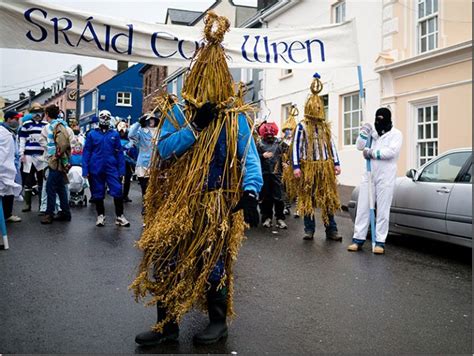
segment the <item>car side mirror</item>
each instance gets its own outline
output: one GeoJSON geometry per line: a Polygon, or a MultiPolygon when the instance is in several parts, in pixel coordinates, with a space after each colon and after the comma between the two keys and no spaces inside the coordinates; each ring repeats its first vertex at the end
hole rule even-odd
{"type": "Polygon", "coordinates": [[[411,169],[407,171],[406,175],[407,177],[413,179],[411,180],[415,181],[415,179],[417,171],[415,169],[411,169]]]}

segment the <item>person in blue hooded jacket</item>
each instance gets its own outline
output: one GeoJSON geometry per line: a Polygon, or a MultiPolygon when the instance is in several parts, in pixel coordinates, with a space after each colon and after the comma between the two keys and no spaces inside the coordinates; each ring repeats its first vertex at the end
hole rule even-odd
{"type": "Polygon", "coordinates": [[[114,199],[116,218],[115,224],[119,226],[130,226],[129,222],[125,217],[123,213],[123,200],[121,179],[125,174],[125,161],[119,133],[114,129],[111,128],[111,113],[107,110],[102,110],[99,114],[99,127],[90,131],[86,137],[83,153],[83,162],[82,169],[84,177],[88,178],[92,197],[95,201],[98,218],[96,224],[98,226],[105,226],[105,213],[104,202],[106,187],[106,183],[109,190],[110,194],[114,199]]]}
{"type": "MultiPolygon", "coordinates": [[[[188,124],[179,105],[175,103],[172,108],[172,115],[167,115],[158,135],[158,150],[162,159],[173,164],[174,159],[181,156],[192,148],[201,132],[209,126],[211,122],[217,118],[217,110],[215,105],[208,102],[198,109],[192,122],[188,124]],[[178,128],[169,120],[168,116],[173,116],[177,120],[178,128]]],[[[260,160],[247,119],[244,114],[238,114],[238,130],[237,153],[238,158],[242,163],[243,178],[241,187],[243,194],[233,212],[243,209],[245,222],[254,227],[258,226],[259,218],[257,207],[258,194],[263,186],[263,181],[260,160]]],[[[208,280],[210,287],[207,293],[207,306],[210,322],[204,330],[196,334],[193,339],[196,344],[211,344],[216,342],[227,335],[226,315],[228,304],[226,288],[219,288],[223,277],[225,268],[222,256],[215,266],[208,280]]],[[[211,163],[205,187],[206,192],[221,188],[227,185],[221,178],[226,175],[223,172],[227,158],[226,139],[226,133],[223,129],[215,147],[213,162],[211,163]]],[[[177,340],[179,333],[179,327],[175,320],[164,325],[162,332],[148,331],[138,334],[135,340],[139,345],[155,345],[167,340],[177,340]]],[[[166,319],[168,309],[161,304],[157,304],[158,323],[166,319]]]]}
{"type": "Polygon", "coordinates": [[[152,141],[156,133],[156,129],[159,119],[150,113],[148,113],[141,116],[138,122],[137,122],[131,126],[128,135],[130,141],[138,150],[138,155],[135,168],[135,172],[141,187],[142,196],[144,196],[147,188],[150,174],[149,170],[153,149],[153,143],[152,141]]]}

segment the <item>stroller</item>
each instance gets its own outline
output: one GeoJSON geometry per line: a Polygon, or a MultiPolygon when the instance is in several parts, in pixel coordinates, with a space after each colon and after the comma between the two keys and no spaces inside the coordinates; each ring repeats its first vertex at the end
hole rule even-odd
{"type": "Polygon", "coordinates": [[[82,168],[79,166],[72,166],[68,173],[69,187],[70,195],[69,204],[71,207],[80,206],[78,207],[87,206],[87,198],[85,194],[85,189],[88,187],[87,180],[82,177],[82,168]]]}
{"type": "Polygon", "coordinates": [[[87,206],[88,201],[85,193],[85,189],[88,188],[88,184],[87,179],[82,177],[82,145],[78,140],[72,148],[72,154],[70,160],[71,167],[68,173],[69,187],[70,196],[69,203],[70,207],[80,206],[78,207],[87,206]]]}

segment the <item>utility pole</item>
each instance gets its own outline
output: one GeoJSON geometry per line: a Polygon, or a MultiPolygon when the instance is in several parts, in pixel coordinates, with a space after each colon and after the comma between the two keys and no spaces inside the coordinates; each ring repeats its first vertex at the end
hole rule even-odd
{"type": "Polygon", "coordinates": [[[76,115],[75,113],[77,123],[79,124],[80,118],[80,84],[81,80],[82,68],[80,64],[78,64],[76,68],[76,72],[77,76],[76,80],[77,84],[76,87],[76,115]]]}

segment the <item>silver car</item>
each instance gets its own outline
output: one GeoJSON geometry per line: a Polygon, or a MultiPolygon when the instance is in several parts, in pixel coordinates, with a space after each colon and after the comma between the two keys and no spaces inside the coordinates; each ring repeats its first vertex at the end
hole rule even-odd
{"type": "MultiPolygon", "coordinates": [[[[389,231],[395,233],[419,236],[448,242],[472,248],[472,148],[463,148],[448,151],[436,157],[422,166],[417,170],[411,169],[406,173],[406,177],[397,177],[390,213],[390,224],[389,231]]],[[[352,220],[355,220],[359,190],[357,186],[353,191],[348,207],[352,220]]]]}

